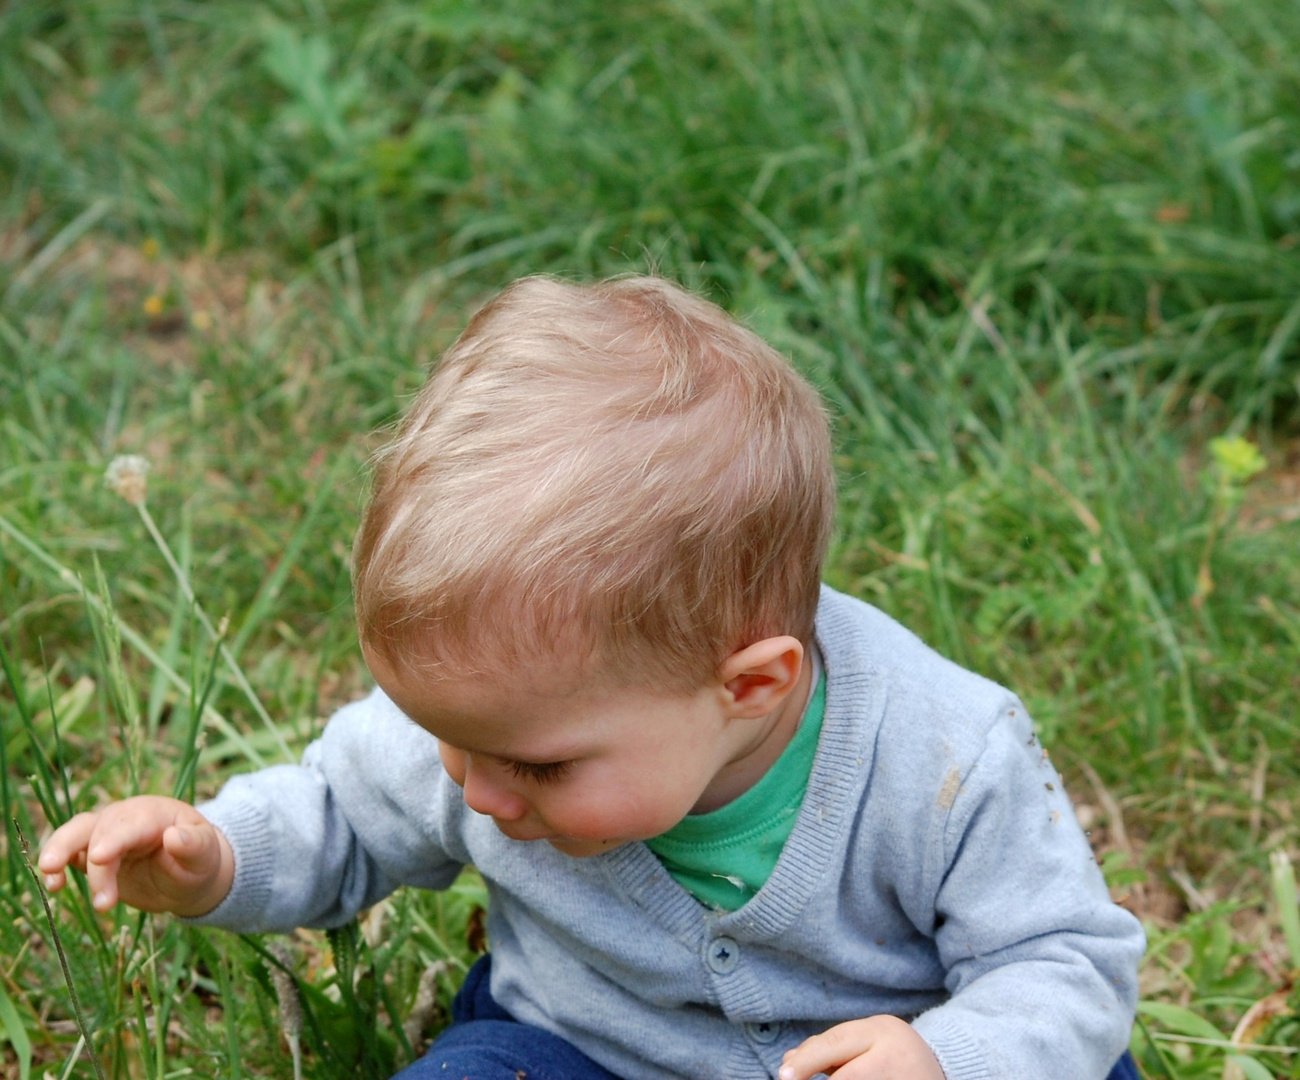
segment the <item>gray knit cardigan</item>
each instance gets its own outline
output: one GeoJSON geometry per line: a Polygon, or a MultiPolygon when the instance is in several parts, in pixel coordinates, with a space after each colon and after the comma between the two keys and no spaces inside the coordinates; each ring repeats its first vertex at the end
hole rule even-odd
{"type": "Polygon", "coordinates": [[[625,1080],[761,1080],[775,1076],[783,1052],[834,1023],[884,1012],[908,1018],[934,1051],[949,1080],[1102,1080],[1127,1043],[1136,1001],[1136,969],[1145,941],[1136,919],[1112,903],[1072,808],[1019,700],[1003,688],[944,659],[878,609],[825,588],[815,631],[828,679],[823,728],[803,807],[771,878],[751,901],[732,913],[709,911],[674,882],[643,843],[630,843],[591,859],[572,859],[543,842],[513,842],[468,807],[440,764],[436,743],[379,692],[338,711],[298,766],[278,766],[232,780],[201,811],[227,835],[236,856],[235,885],[220,907],[198,922],[249,931],[338,925],[401,885],[446,888],[465,864],[474,864],[488,884],[493,996],[520,1021],[552,1030],[625,1080]]]}

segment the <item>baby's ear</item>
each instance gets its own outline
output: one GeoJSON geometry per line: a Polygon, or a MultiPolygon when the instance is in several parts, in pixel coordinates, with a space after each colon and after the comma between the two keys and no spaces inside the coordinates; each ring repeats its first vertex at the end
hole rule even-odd
{"type": "Polygon", "coordinates": [[[730,655],[719,668],[719,679],[726,697],[727,710],[737,717],[757,717],[765,715],[775,709],[797,685],[802,668],[804,653],[803,645],[793,636],[778,636],[756,642],[730,655]]]}

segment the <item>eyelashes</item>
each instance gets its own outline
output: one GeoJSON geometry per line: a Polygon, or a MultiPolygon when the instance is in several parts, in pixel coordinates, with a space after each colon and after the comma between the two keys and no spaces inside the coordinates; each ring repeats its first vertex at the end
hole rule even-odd
{"type": "Polygon", "coordinates": [[[573,763],[567,761],[544,763],[516,762],[509,762],[509,768],[515,777],[525,778],[541,784],[553,783],[563,778],[573,768],[573,763]]]}

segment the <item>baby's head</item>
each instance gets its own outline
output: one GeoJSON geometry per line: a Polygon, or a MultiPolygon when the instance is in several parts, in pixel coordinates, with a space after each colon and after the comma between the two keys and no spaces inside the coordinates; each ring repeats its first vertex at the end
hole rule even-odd
{"type": "Polygon", "coordinates": [[[819,397],[781,355],[714,305],[662,279],[637,277],[581,286],[544,278],[520,279],[479,311],[446,354],[376,462],[373,490],[354,548],[355,597],[362,645],[389,665],[490,678],[561,658],[615,686],[686,692],[707,683],[729,654],[777,634],[809,641],[835,499],[827,420],[819,397]]]}
{"type": "Polygon", "coordinates": [[[490,816],[511,840],[547,840],[568,855],[587,855],[659,834],[687,815],[723,804],[758,779],[796,726],[803,645],[810,639],[834,498],[827,425],[820,400],[781,356],[714,306],[660,279],[623,279],[586,287],[533,277],[514,284],[477,314],[445,356],[376,463],[374,490],[353,551],[355,592],[362,645],[378,682],[406,715],[438,738],[443,765],[473,811],[490,816]]]}

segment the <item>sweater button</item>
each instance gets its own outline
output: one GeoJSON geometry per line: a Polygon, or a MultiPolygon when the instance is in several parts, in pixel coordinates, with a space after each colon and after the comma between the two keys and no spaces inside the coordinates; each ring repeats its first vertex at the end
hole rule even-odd
{"type": "Polygon", "coordinates": [[[715,973],[724,975],[730,973],[738,966],[740,954],[739,946],[733,939],[726,937],[718,937],[709,944],[707,951],[707,964],[715,973]]]}
{"type": "Polygon", "coordinates": [[[747,1033],[754,1042],[765,1045],[773,1043],[780,1037],[781,1029],[781,1024],[773,1021],[751,1022],[745,1025],[747,1033]]]}

